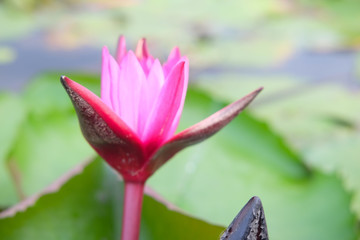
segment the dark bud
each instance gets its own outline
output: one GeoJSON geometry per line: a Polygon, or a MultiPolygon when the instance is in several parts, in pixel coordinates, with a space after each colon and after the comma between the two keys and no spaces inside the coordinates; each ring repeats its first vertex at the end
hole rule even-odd
{"type": "Polygon", "coordinates": [[[268,235],[264,212],[262,204],[259,198],[255,196],[251,198],[248,202],[234,219],[232,222],[222,235],[220,240],[268,240],[268,235]]]}

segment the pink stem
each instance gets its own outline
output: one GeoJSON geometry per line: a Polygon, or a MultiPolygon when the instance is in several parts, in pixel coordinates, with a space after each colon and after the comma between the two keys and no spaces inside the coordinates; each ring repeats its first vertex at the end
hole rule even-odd
{"type": "Polygon", "coordinates": [[[122,229],[122,233],[121,240],[138,240],[140,231],[141,214],[143,197],[144,187],[144,182],[125,182],[125,190],[123,210],[122,229]]]}

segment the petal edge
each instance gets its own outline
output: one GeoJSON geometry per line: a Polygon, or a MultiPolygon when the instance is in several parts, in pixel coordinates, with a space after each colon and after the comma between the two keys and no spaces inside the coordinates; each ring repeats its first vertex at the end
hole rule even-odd
{"type": "Polygon", "coordinates": [[[96,95],[86,88],[79,84],[64,76],[62,76],[61,81],[71,100],[75,108],[83,135],[89,143],[96,151],[103,158],[117,171],[127,180],[136,181],[143,177],[138,175],[138,169],[141,168],[146,160],[141,142],[135,133],[96,95]]]}
{"type": "Polygon", "coordinates": [[[207,118],[196,124],[190,127],[179,133],[170,139],[163,145],[157,150],[148,163],[145,167],[147,172],[153,173],[160,167],[169,159],[182,149],[200,142],[210,137],[220,130],[224,127],[248,106],[256,96],[260,93],[263,88],[261,87],[240,99],[232,103],[213,114],[207,118]]]}

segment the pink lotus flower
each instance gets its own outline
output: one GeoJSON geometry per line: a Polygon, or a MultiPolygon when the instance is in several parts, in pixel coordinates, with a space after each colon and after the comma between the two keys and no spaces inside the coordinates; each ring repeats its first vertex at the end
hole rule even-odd
{"type": "Polygon", "coordinates": [[[118,172],[122,175],[125,183],[125,195],[122,240],[133,240],[138,239],[143,190],[144,183],[158,168],[179,151],[188,146],[198,143],[211,136],[225,126],[247,106],[263,88],[260,88],[241,99],[231,104],[197,124],[175,135],[174,134],[178,125],[183,107],[188,83],[188,59],[181,56],[178,48],[174,48],[170,54],[166,63],[161,65],[158,59],[154,59],[148,52],[145,38],[139,41],[135,53],[126,50],[124,37],[120,37],[115,60],[109,53],[108,49],[104,46],[103,55],[101,85],[101,99],[84,87],[64,76],[60,79],[72,101],[77,113],[82,131],[86,139],[99,155],[103,158],[118,172]]]}

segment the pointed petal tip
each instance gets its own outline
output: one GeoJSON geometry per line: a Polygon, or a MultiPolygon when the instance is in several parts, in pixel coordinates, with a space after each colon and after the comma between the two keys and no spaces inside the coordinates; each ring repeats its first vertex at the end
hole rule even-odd
{"type": "Polygon", "coordinates": [[[80,85],[66,76],[64,75],[63,74],[60,78],[60,80],[62,84],[65,88],[69,88],[74,86],[74,84],[76,85],[80,85]]]}
{"type": "Polygon", "coordinates": [[[187,63],[186,59],[182,59],[174,66],[179,65],[180,68],[184,68],[185,64],[187,63]]]}
{"type": "Polygon", "coordinates": [[[126,41],[124,36],[122,35],[120,35],[117,43],[116,54],[115,58],[118,63],[120,63],[123,57],[125,56],[126,52],[126,41]]]}
{"type": "Polygon", "coordinates": [[[103,57],[104,55],[105,54],[109,54],[109,51],[107,46],[103,46],[102,51],[103,57]]]}
{"type": "Polygon", "coordinates": [[[189,62],[188,58],[184,56],[185,57],[183,57],[176,63],[172,69],[172,70],[178,67],[182,69],[186,66],[184,65],[188,66],[189,62]]]}
{"type": "Polygon", "coordinates": [[[265,88],[263,86],[259,87],[256,91],[258,91],[259,92],[263,90],[265,88]]]}
{"type": "Polygon", "coordinates": [[[136,58],[136,55],[134,51],[133,50],[129,50],[126,54],[126,56],[131,56],[132,58],[136,58]]]}
{"type": "Polygon", "coordinates": [[[106,64],[107,66],[109,60],[108,60],[111,55],[107,46],[103,46],[102,51],[102,67],[106,67],[106,64]]]}
{"type": "Polygon", "coordinates": [[[145,46],[147,45],[147,41],[145,37],[141,37],[143,38],[139,38],[141,39],[137,42],[142,42],[142,44],[140,45],[145,46]]]}
{"type": "Polygon", "coordinates": [[[125,41],[125,39],[124,35],[121,34],[118,39],[119,44],[120,42],[125,41]]]}
{"type": "Polygon", "coordinates": [[[262,206],[262,203],[259,197],[255,196],[253,196],[248,202],[247,204],[249,204],[253,206],[262,206]]]}
{"type": "Polygon", "coordinates": [[[258,94],[265,88],[262,86],[260,87],[254,91],[257,95],[258,94]]]}
{"type": "Polygon", "coordinates": [[[135,52],[136,55],[139,59],[148,58],[149,56],[150,55],[148,50],[146,38],[145,39],[144,37],[140,39],[137,44],[135,52]]]}
{"type": "Polygon", "coordinates": [[[136,65],[140,64],[135,52],[131,50],[129,50],[124,56],[124,61],[128,61],[132,63],[132,64],[136,64],[136,65]]]}
{"type": "Polygon", "coordinates": [[[68,82],[71,81],[69,78],[64,75],[63,74],[60,78],[60,80],[62,84],[64,87],[68,87],[68,82]]]}
{"type": "Polygon", "coordinates": [[[231,104],[232,105],[239,105],[239,110],[241,110],[251,103],[263,89],[263,87],[259,87],[259,88],[248,94],[244,97],[231,104]]]}
{"type": "Polygon", "coordinates": [[[237,215],[225,231],[220,238],[220,240],[231,240],[246,239],[267,240],[269,239],[264,210],[260,200],[261,199],[255,196],[250,199],[237,215]]]}
{"type": "Polygon", "coordinates": [[[254,95],[255,96],[259,94],[259,93],[265,88],[261,86],[261,87],[258,88],[252,92],[247,95],[247,96],[251,96],[254,95]]]}
{"type": "Polygon", "coordinates": [[[184,57],[181,57],[180,61],[184,61],[182,62],[188,63],[189,61],[189,60],[186,56],[182,56],[184,57]]]}
{"type": "Polygon", "coordinates": [[[171,51],[169,55],[169,58],[173,58],[175,57],[180,58],[181,56],[181,55],[179,47],[175,46],[171,51]]]}
{"type": "Polygon", "coordinates": [[[60,81],[64,88],[67,88],[66,78],[68,78],[64,75],[61,75],[60,80],[60,81]]]}

